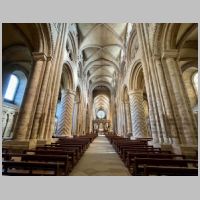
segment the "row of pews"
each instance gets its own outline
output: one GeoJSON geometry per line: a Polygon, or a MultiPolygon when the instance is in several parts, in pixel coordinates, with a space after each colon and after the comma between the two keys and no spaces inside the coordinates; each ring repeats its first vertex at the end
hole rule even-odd
{"type": "Polygon", "coordinates": [[[47,144],[43,146],[32,149],[19,150],[15,149],[8,149],[2,148],[2,175],[13,176],[68,176],[69,174],[80,159],[90,144],[97,136],[97,134],[89,134],[82,136],[77,136],[72,138],[66,137],[58,137],[58,139],[55,143],[47,144]]]}
{"type": "Polygon", "coordinates": [[[151,145],[148,145],[148,141],[152,140],[152,138],[140,138],[133,140],[119,136],[113,135],[105,135],[110,142],[124,163],[130,171],[131,175],[140,176],[146,176],[155,175],[159,176],[163,175],[168,176],[198,176],[198,156],[189,158],[184,155],[179,155],[167,150],[161,150],[161,148],[156,148],[151,145]]]}

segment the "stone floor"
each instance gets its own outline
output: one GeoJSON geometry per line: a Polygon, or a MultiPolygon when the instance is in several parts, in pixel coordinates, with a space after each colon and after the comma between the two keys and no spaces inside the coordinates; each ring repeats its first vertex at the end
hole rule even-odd
{"type": "Polygon", "coordinates": [[[111,145],[105,136],[98,136],[91,144],[78,163],[74,168],[70,174],[70,176],[130,176],[128,170],[124,165],[120,158],[111,145]]]}

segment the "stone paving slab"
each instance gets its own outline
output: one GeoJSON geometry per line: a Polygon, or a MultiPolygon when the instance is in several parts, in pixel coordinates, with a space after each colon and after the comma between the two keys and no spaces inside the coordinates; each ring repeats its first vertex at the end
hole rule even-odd
{"type": "Polygon", "coordinates": [[[122,161],[109,142],[105,136],[98,136],[90,145],[90,146],[84,154],[78,163],[74,168],[70,174],[70,176],[130,176],[130,174],[122,161]]]}

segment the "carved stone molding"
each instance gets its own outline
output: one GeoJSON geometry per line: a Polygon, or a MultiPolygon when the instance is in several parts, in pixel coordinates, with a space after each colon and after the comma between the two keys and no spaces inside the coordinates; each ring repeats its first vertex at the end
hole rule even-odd
{"type": "Polygon", "coordinates": [[[129,90],[129,95],[133,95],[131,94],[138,95],[143,95],[143,91],[141,90],[131,90],[130,92],[129,90]]]}
{"type": "Polygon", "coordinates": [[[47,60],[47,56],[42,52],[32,52],[33,57],[35,61],[39,61],[40,60],[44,61],[47,60]]]}
{"type": "Polygon", "coordinates": [[[176,49],[170,49],[172,50],[167,50],[163,51],[162,56],[162,58],[177,58],[179,55],[179,51],[176,49]]]}

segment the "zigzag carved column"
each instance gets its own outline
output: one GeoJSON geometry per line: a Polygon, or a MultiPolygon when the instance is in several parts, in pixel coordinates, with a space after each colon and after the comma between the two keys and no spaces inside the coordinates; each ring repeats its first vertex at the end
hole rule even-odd
{"type": "Polygon", "coordinates": [[[129,94],[130,108],[131,112],[131,116],[132,120],[131,119],[132,125],[132,130],[133,138],[136,138],[147,137],[147,127],[145,121],[145,117],[143,105],[143,92],[140,90],[136,90],[138,91],[131,91],[129,94]]]}
{"type": "Polygon", "coordinates": [[[61,115],[60,119],[58,123],[58,129],[57,134],[60,135],[67,136],[71,136],[72,122],[73,109],[75,94],[75,92],[71,90],[64,90],[62,93],[61,103],[62,109],[61,115]]]}

